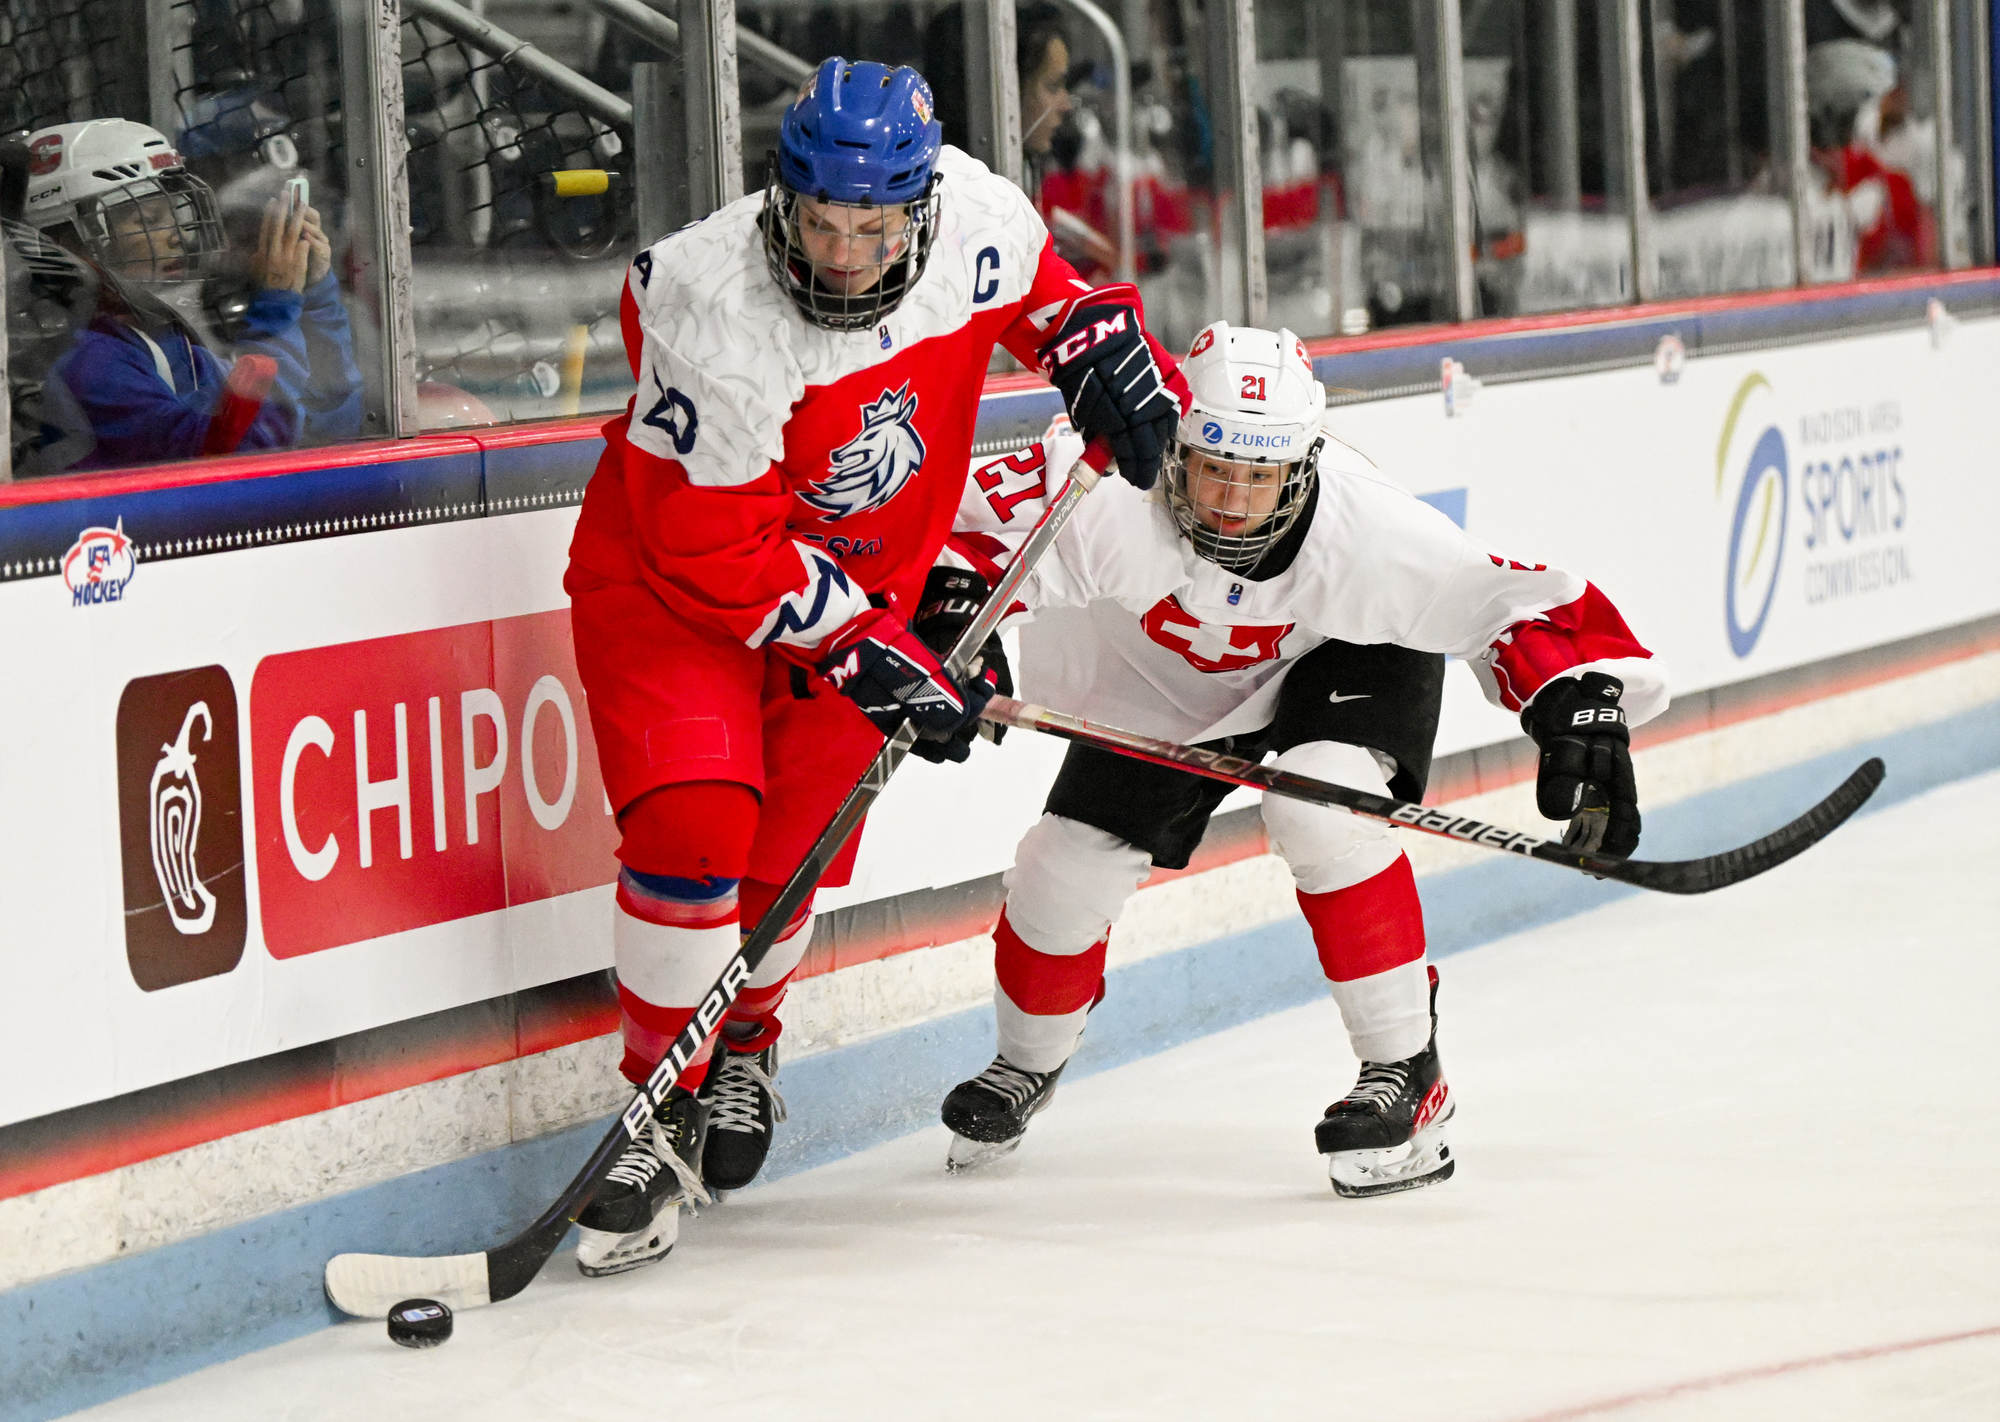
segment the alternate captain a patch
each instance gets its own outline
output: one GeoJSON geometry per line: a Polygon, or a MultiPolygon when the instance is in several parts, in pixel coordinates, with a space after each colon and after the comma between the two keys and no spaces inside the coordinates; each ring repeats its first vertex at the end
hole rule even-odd
{"type": "Polygon", "coordinates": [[[1176,653],[1196,669],[1208,673],[1233,671],[1277,658],[1280,643],[1296,624],[1264,625],[1238,625],[1203,622],[1188,612],[1172,594],[1153,606],[1140,621],[1149,639],[1176,653]]]}
{"type": "Polygon", "coordinates": [[[894,497],[920,469],[927,452],[914,424],[920,401],[906,383],[861,408],[862,425],[859,434],[831,452],[830,475],[799,491],[799,497],[831,522],[877,509],[894,497]]]}

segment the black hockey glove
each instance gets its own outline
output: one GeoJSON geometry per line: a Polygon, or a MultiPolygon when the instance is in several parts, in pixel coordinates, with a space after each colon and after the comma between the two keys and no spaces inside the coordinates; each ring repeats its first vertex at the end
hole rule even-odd
{"type": "Polygon", "coordinates": [[[1040,353],[1041,368],[1061,393],[1073,425],[1087,439],[1102,438],[1110,445],[1120,476],[1143,491],[1154,485],[1180,415],[1180,404],[1167,387],[1142,331],[1137,289],[1123,284],[1080,295],[1064,313],[1040,353]]]}
{"type": "Polygon", "coordinates": [[[1570,848],[1615,858],[1627,858],[1637,848],[1641,825],[1625,712],[1619,703],[1623,683],[1607,674],[1592,672],[1579,677],[1564,677],[1544,685],[1522,712],[1522,726],[1540,748],[1537,788],[1537,808],[1545,817],[1570,821],[1563,843],[1570,848]]]}
{"type": "Polygon", "coordinates": [[[850,699],[887,739],[908,719],[917,732],[913,753],[934,762],[967,760],[979,713],[995,691],[984,677],[955,682],[932,652],[892,611],[878,610],[851,623],[834,638],[816,669],[836,690],[850,699]]]}
{"type": "MultiPolygon", "coordinates": [[[[947,656],[986,603],[991,588],[984,577],[970,570],[942,566],[933,568],[927,578],[911,628],[940,658],[947,656]]],[[[998,633],[989,636],[969,669],[970,676],[987,678],[996,694],[1012,697],[1014,688],[1011,671],[998,633]]],[[[976,723],[977,733],[998,745],[1008,728],[983,721],[976,723]]]]}

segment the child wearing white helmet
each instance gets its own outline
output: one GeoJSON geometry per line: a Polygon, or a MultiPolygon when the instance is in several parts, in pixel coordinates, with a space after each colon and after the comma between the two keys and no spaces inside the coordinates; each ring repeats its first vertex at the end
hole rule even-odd
{"type": "Polygon", "coordinates": [[[250,264],[257,289],[234,341],[234,355],[259,357],[231,382],[231,367],[213,350],[194,314],[200,281],[214,272],[227,247],[213,194],[157,130],[122,118],[59,124],[32,133],[7,156],[20,178],[6,214],[88,262],[99,281],[96,311],[45,380],[43,450],[63,453],[32,472],[93,468],[345,438],[361,432],[361,384],[347,314],[332,268],[332,248],[310,203],[288,194],[270,204],[250,264]]]}
{"type": "MultiPolygon", "coordinates": [[[[1085,501],[1027,584],[1024,683],[1035,702],[1145,735],[1205,746],[1378,794],[1421,800],[1437,727],[1446,654],[1466,659],[1492,702],[1516,715],[1541,748],[1537,798],[1544,814],[1570,820],[1569,841],[1622,857],[1635,849],[1640,826],[1626,728],[1663,710],[1667,696],[1659,667],[1599,590],[1571,573],[1490,553],[1438,511],[1381,478],[1368,461],[1324,431],[1325,393],[1294,334],[1215,323],[1199,333],[1182,368],[1192,393],[1156,493],[1107,484],[1085,501]]],[[[1102,993],[1108,938],[1126,899],[1154,868],[1185,868],[1228,785],[1073,745],[1038,821],[1020,842],[995,936],[997,1057],[943,1101],[955,1169],[1012,1149],[1052,1091],[1102,993]]],[[[1361,1070],[1353,1089],[1329,1107],[1313,1132],[1336,1193],[1359,1197],[1441,1182],[1455,1167],[1444,1133],[1454,1105],[1436,1053],[1435,972],[1426,965],[1423,917],[1411,868],[1390,828],[1338,811],[1271,796],[1262,811],[1272,850],[1290,866],[1302,912],[1361,1070]]],[[[1082,446],[1060,423],[1038,446],[976,468],[962,505],[954,551],[982,577],[995,576],[1082,446]]]]}

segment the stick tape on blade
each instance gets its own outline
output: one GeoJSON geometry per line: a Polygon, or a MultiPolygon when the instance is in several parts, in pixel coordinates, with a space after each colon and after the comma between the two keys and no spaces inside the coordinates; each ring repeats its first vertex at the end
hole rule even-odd
{"type": "Polygon", "coordinates": [[[349,1252],[332,1258],[325,1269],[325,1290],[330,1301],[349,1316],[383,1319],[396,1304],[418,1296],[442,1302],[455,1311],[482,1306],[489,1302],[487,1261],[484,1252],[434,1258],[411,1258],[349,1252]]]}

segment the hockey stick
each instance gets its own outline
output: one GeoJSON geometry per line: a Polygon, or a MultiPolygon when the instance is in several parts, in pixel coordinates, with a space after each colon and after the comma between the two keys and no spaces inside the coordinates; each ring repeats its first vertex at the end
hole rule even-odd
{"type": "Polygon", "coordinates": [[[1335,808],[1451,840],[1509,852],[1646,889],[1675,894],[1700,894],[1742,882],[1789,860],[1825,837],[1859,809],[1881,782],[1886,768],[1879,758],[1870,758],[1849,775],[1833,792],[1786,825],[1749,844],[1696,859],[1680,861],[1621,860],[1578,851],[1561,844],[1466,817],[1319,780],[1214,751],[1146,737],[1004,697],[994,697],[982,717],[990,722],[1044,733],[1153,764],[1183,769],[1193,774],[1335,808]]]}
{"type": "MultiPolygon", "coordinates": [[[[338,1254],[325,1266],[324,1285],[328,1299],[343,1312],[360,1317],[383,1317],[399,1301],[422,1296],[461,1310],[511,1298],[527,1286],[552,1255],[612,1164],[652,1117],[786,925],[808,900],[824,871],[860,823],[916,739],[907,724],[886,743],[701,1003],[644,1085],[637,1088],[617,1121],[561,1195],[524,1230],[491,1250],[448,1256],[397,1256],[351,1253],[338,1254]]],[[[1108,454],[1095,444],[1070,472],[1070,482],[1050,505],[945,663],[954,676],[962,674],[1000,623],[1023,583],[1098,479],[1108,454]]]]}

